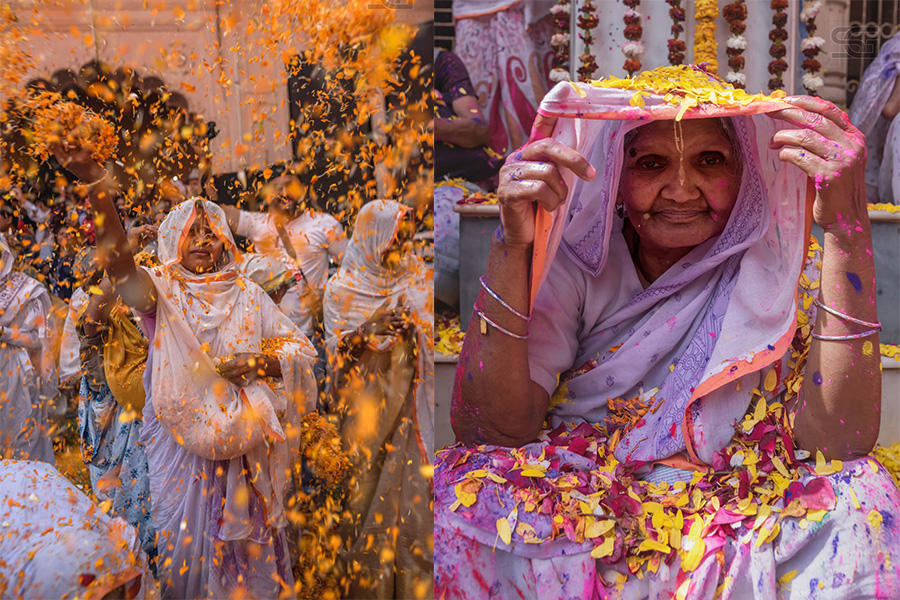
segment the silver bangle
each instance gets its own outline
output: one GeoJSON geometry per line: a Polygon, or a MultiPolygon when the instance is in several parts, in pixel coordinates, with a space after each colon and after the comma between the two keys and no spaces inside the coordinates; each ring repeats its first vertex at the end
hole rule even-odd
{"type": "Polygon", "coordinates": [[[493,321],[484,314],[476,304],[474,307],[475,312],[481,319],[481,334],[486,336],[487,330],[486,324],[490,325],[502,333],[515,339],[526,340],[528,339],[528,334],[522,335],[512,332],[502,327],[493,321]]]}
{"type": "Polygon", "coordinates": [[[532,319],[532,316],[523,314],[507,303],[495,292],[486,284],[483,275],[479,279],[481,285],[487,293],[504,307],[518,317],[528,322],[532,319]]]}
{"type": "Polygon", "coordinates": [[[815,339],[830,341],[840,341],[851,340],[869,336],[870,335],[878,333],[880,329],[873,329],[871,330],[854,334],[832,336],[816,334],[815,332],[811,332],[810,336],[815,339]]]}
{"type": "Polygon", "coordinates": [[[882,330],[882,324],[879,322],[869,322],[855,318],[828,307],[821,303],[817,297],[813,303],[818,307],[833,315],[852,323],[871,328],[877,331],[882,330]]]}

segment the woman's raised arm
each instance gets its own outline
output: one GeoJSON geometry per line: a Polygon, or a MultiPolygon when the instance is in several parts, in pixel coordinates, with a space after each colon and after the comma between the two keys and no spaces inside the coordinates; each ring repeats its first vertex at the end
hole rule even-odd
{"type": "MultiPolygon", "coordinates": [[[[535,213],[537,204],[552,212],[565,201],[568,193],[559,169],[566,167],[582,179],[591,180],[596,176],[595,170],[579,153],[552,139],[545,139],[527,145],[512,155],[501,170],[498,190],[502,226],[495,233],[484,280],[492,295],[482,286],[460,355],[451,409],[452,425],[458,441],[475,444],[487,443],[509,446],[520,446],[534,441],[544,421],[549,403],[549,395],[541,386],[531,380],[528,358],[526,317],[529,311],[531,263],[535,234],[535,213]]],[[[553,124],[544,123],[551,131],[553,124]]]]}
{"type": "Polygon", "coordinates": [[[881,405],[881,381],[874,264],[864,178],[866,158],[865,139],[842,111],[829,102],[813,97],[793,97],[788,99],[795,107],[772,115],[799,128],[781,130],[772,138],[775,146],[781,146],[780,157],[804,170],[815,182],[818,190],[814,208],[815,221],[825,230],[819,305],[802,388],[792,408],[795,414],[794,433],[800,447],[810,451],[821,450],[826,458],[849,459],[864,455],[872,450],[879,434],[881,405]]]}
{"type": "Polygon", "coordinates": [[[118,216],[114,202],[115,190],[110,181],[108,171],[91,158],[89,150],[72,145],[63,140],[54,146],[54,154],[61,165],[88,187],[99,258],[114,285],[116,292],[130,306],[140,312],[146,313],[155,309],[157,301],[156,289],[148,274],[136,266],[126,232],[118,216]]]}

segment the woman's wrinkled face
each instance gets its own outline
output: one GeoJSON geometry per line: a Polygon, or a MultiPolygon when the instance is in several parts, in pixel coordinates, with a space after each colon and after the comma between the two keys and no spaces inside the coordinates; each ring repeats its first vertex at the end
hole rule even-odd
{"type": "Polygon", "coordinates": [[[741,161],[721,124],[714,119],[682,120],[683,153],[678,151],[673,121],[655,121],[637,129],[635,137],[626,143],[622,175],[620,179],[618,201],[623,202],[628,216],[645,246],[663,249],[691,248],[721,233],[724,229],[738,196],[740,185],[741,161]]]}
{"type": "Polygon", "coordinates": [[[216,270],[216,266],[223,253],[224,243],[216,236],[211,227],[206,213],[199,210],[197,216],[181,245],[181,265],[187,270],[197,274],[211,272],[216,270]]]}

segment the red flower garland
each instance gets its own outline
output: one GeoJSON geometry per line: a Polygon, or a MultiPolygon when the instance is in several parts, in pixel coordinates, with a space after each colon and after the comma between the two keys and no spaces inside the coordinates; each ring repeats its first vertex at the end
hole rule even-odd
{"type": "Polygon", "coordinates": [[[643,49],[640,43],[642,35],[642,26],[640,23],[640,14],[636,12],[641,0],[623,0],[623,3],[631,9],[625,13],[624,20],[626,26],[624,32],[624,37],[631,42],[635,42],[630,49],[627,43],[623,49],[626,55],[626,59],[624,63],[624,68],[630,76],[641,70],[642,66],[640,58],[643,53],[643,49]]]}
{"type": "Polygon", "coordinates": [[[805,58],[801,66],[808,73],[801,78],[808,94],[817,97],[819,88],[823,84],[821,73],[822,65],[816,58],[821,50],[824,40],[816,36],[817,27],[815,21],[817,14],[823,4],[819,1],[813,0],[807,2],[801,14],[801,20],[805,23],[808,37],[801,42],[801,50],[805,58]]]}
{"type": "Polygon", "coordinates": [[[726,52],[729,58],[728,63],[733,73],[725,78],[740,90],[745,88],[745,76],[739,73],[745,67],[745,60],[742,55],[746,47],[746,41],[742,34],[747,29],[744,21],[747,17],[747,6],[744,0],[736,0],[724,8],[723,15],[729,25],[729,30],[732,35],[727,45],[726,52]]]}
{"type": "Polygon", "coordinates": [[[584,53],[579,57],[582,63],[578,70],[579,81],[586,82],[592,79],[592,75],[598,68],[595,57],[590,52],[590,47],[593,42],[591,30],[597,27],[599,23],[599,18],[595,15],[596,7],[592,4],[592,0],[586,0],[580,11],[581,13],[578,18],[578,26],[585,32],[579,36],[585,44],[584,53]]]}
{"type": "Polygon", "coordinates": [[[556,5],[550,11],[556,26],[557,34],[551,42],[554,53],[553,68],[564,71],[568,71],[569,63],[569,46],[568,39],[570,31],[570,13],[571,7],[570,0],[558,0],[556,5]],[[558,41],[561,43],[553,43],[558,41]]]}
{"type": "Polygon", "coordinates": [[[671,29],[672,37],[668,41],[668,60],[671,65],[680,65],[684,63],[686,50],[686,44],[684,40],[679,39],[679,35],[685,30],[681,24],[686,18],[685,10],[681,6],[681,0],[666,0],[671,6],[669,11],[669,15],[673,22],[671,29]]]}
{"type": "Polygon", "coordinates": [[[769,79],[768,86],[769,90],[773,91],[784,87],[783,74],[788,68],[788,64],[783,58],[786,54],[786,47],[784,43],[788,38],[788,33],[784,28],[787,22],[788,16],[784,11],[788,6],[788,0],[771,0],[770,6],[775,12],[772,18],[774,28],[769,34],[769,38],[772,42],[769,53],[775,59],[768,64],[768,71],[773,77],[769,79]]]}

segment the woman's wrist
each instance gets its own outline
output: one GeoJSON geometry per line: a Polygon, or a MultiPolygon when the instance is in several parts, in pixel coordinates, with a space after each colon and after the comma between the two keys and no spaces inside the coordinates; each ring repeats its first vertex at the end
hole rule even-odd
{"type": "Polygon", "coordinates": [[[79,178],[82,184],[89,185],[95,184],[102,180],[108,175],[108,171],[104,167],[98,163],[92,161],[84,165],[75,166],[71,164],[67,169],[79,178]]]}

